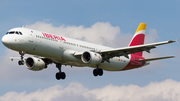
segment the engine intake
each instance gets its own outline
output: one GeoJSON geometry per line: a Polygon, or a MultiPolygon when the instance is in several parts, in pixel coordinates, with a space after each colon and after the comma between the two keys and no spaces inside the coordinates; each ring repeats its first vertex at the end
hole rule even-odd
{"type": "Polygon", "coordinates": [[[91,52],[84,52],[81,56],[81,61],[82,59],[83,63],[90,64],[99,65],[102,61],[102,57],[99,53],[91,52]]]}
{"type": "Polygon", "coordinates": [[[37,71],[41,70],[45,68],[45,63],[42,59],[34,57],[30,57],[26,59],[25,64],[26,62],[26,67],[30,70],[37,71]]]}

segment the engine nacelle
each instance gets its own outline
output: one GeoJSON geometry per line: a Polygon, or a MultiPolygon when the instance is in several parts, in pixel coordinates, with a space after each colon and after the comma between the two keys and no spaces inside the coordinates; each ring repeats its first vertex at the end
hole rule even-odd
{"type": "Polygon", "coordinates": [[[102,57],[99,53],[91,52],[84,52],[81,56],[81,60],[85,63],[90,64],[99,65],[102,61],[102,57]]]}
{"type": "Polygon", "coordinates": [[[34,57],[28,57],[25,62],[26,63],[26,67],[30,70],[37,71],[41,70],[45,68],[45,63],[42,59],[34,57]]]}

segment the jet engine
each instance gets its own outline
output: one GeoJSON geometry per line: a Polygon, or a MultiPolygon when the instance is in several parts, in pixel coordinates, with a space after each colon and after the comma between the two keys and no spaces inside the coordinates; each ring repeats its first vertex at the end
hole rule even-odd
{"type": "Polygon", "coordinates": [[[99,65],[102,61],[102,57],[99,53],[91,52],[84,52],[81,56],[81,60],[85,63],[90,64],[99,65]]]}
{"type": "Polygon", "coordinates": [[[28,57],[25,62],[26,63],[26,67],[30,70],[37,71],[41,70],[45,68],[45,63],[42,59],[34,57],[28,57]]]}

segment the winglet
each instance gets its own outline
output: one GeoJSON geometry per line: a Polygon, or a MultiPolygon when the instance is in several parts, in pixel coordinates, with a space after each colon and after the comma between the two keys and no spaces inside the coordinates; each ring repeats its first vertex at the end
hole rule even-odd
{"type": "Polygon", "coordinates": [[[176,40],[176,41],[178,45],[178,41],[179,39],[176,40]]]}
{"type": "Polygon", "coordinates": [[[179,39],[175,40],[169,40],[168,43],[171,43],[176,42],[178,45],[178,41],[179,39]]]}

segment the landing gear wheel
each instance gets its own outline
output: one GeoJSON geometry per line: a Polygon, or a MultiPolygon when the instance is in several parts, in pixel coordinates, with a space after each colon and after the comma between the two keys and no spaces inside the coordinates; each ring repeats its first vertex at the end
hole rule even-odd
{"type": "Polygon", "coordinates": [[[60,72],[56,73],[56,79],[59,80],[60,80],[61,76],[60,78],[60,73],[58,73],[60,72]]]}
{"type": "Polygon", "coordinates": [[[21,65],[21,61],[18,61],[18,64],[21,65]]]}
{"type": "Polygon", "coordinates": [[[100,69],[97,68],[93,70],[93,75],[95,76],[99,76],[97,75],[102,76],[103,75],[103,71],[104,70],[100,69]]]}
{"type": "Polygon", "coordinates": [[[61,66],[63,65],[59,64],[56,64],[56,66],[59,70],[60,71],[56,73],[56,79],[58,80],[62,79],[63,81],[66,77],[66,74],[63,72],[61,72],[61,66]]]}
{"type": "Polygon", "coordinates": [[[98,69],[94,69],[93,71],[93,75],[96,76],[98,76],[98,69]]]}
{"type": "Polygon", "coordinates": [[[63,72],[59,73],[61,72],[57,72],[56,75],[56,79],[58,80],[62,79],[63,80],[66,78],[66,74],[63,72]]]}
{"type": "Polygon", "coordinates": [[[98,73],[100,77],[101,76],[103,75],[103,70],[102,69],[98,69],[98,73]]]}
{"type": "Polygon", "coordinates": [[[19,66],[20,65],[24,65],[24,61],[20,61],[22,60],[18,61],[19,66]]]}
{"type": "Polygon", "coordinates": [[[59,75],[61,75],[61,79],[63,79],[63,81],[66,77],[66,74],[64,72],[60,72],[62,73],[59,75]]]}

